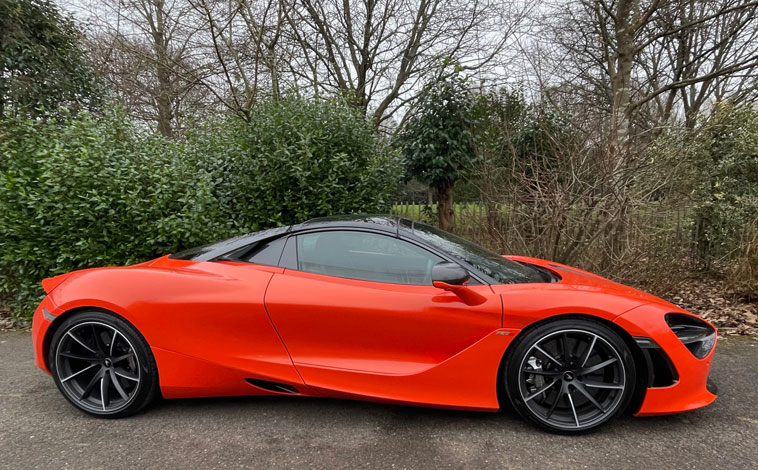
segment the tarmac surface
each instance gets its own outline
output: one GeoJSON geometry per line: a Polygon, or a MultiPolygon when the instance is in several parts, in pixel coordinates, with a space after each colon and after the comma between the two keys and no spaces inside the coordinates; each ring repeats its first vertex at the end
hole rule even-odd
{"type": "Polygon", "coordinates": [[[57,390],[51,378],[34,366],[30,335],[24,332],[0,333],[0,468],[16,469],[39,468],[115,469],[128,468],[192,469],[235,468],[379,468],[383,469],[466,468],[564,469],[569,468],[724,468],[758,468],[758,340],[738,336],[719,341],[711,376],[719,387],[719,399],[707,408],[679,415],[651,418],[621,417],[594,434],[572,437],[548,434],[523,422],[510,408],[498,413],[461,412],[337,400],[288,397],[257,397],[161,401],[135,417],[119,420],[105,420],[88,417],[68,404],[57,390]]]}

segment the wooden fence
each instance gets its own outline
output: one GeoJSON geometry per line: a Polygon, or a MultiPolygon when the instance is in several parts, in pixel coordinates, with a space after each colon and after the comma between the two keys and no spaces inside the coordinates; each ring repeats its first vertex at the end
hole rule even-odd
{"type": "MultiPolygon", "coordinates": [[[[551,216],[549,211],[545,211],[533,217],[528,208],[514,204],[494,204],[494,214],[488,214],[487,205],[483,202],[464,202],[455,204],[455,233],[493,248],[505,249],[514,240],[520,240],[522,246],[512,248],[525,249],[537,241],[534,237],[543,237],[557,240],[581,232],[581,227],[576,226],[586,219],[588,224],[595,223],[592,217],[567,218],[564,222],[555,222],[559,215],[551,216]],[[555,229],[566,233],[559,234],[547,234],[555,229]]],[[[635,245],[648,239],[662,232],[666,233],[666,243],[686,247],[691,247],[694,234],[694,225],[692,221],[692,208],[683,204],[678,206],[657,207],[653,206],[640,208],[630,213],[627,222],[628,233],[624,234],[626,244],[635,245]]],[[[391,214],[436,225],[437,217],[437,204],[423,201],[399,201],[392,206],[391,214]]]]}

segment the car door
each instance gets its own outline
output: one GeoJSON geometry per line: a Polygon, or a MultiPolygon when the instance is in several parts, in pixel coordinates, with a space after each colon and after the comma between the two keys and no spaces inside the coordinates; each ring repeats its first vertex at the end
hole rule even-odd
{"type": "Polygon", "coordinates": [[[333,230],[305,233],[289,237],[282,259],[296,255],[295,268],[273,276],[266,293],[265,305],[295,364],[306,384],[335,388],[329,371],[349,372],[342,382],[342,388],[350,389],[360,375],[376,379],[361,382],[363,392],[376,394],[383,385],[382,377],[421,374],[445,362],[500,327],[502,311],[501,301],[488,285],[471,285],[471,289],[486,297],[486,302],[475,306],[466,305],[454,294],[431,286],[431,268],[442,258],[420,246],[387,234],[361,231],[333,230]]]}

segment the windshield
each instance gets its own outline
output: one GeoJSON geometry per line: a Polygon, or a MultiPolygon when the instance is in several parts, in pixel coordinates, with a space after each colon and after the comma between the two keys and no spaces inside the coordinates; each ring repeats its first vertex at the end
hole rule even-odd
{"type": "Polygon", "coordinates": [[[452,256],[471,265],[502,284],[545,282],[550,282],[553,278],[548,272],[540,270],[539,268],[509,260],[496,253],[482,247],[465,239],[431,226],[413,221],[401,220],[401,224],[411,229],[414,234],[452,256]]]}

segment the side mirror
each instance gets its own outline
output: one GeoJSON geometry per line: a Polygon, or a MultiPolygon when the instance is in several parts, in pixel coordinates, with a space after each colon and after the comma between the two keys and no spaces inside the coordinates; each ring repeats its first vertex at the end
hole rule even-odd
{"type": "Polygon", "coordinates": [[[468,305],[478,305],[487,301],[485,297],[464,285],[470,278],[469,272],[457,264],[452,262],[439,262],[432,269],[432,283],[434,287],[454,293],[458,298],[468,305]]]}
{"type": "Polygon", "coordinates": [[[431,276],[434,285],[439,282],[451,285],[462,285],[467,282],[470,278],[468,271],[459,265],[453,262],[442,261],[433,266],[431,276]]]}

